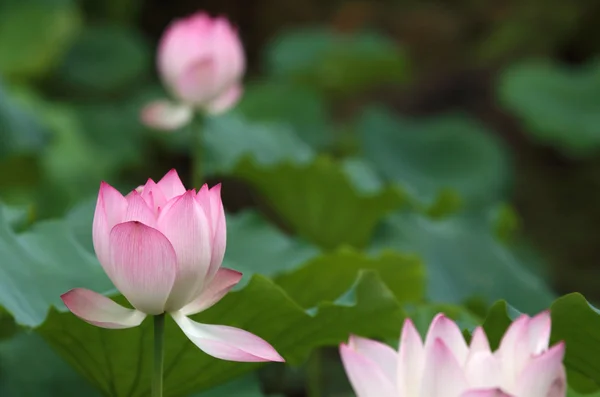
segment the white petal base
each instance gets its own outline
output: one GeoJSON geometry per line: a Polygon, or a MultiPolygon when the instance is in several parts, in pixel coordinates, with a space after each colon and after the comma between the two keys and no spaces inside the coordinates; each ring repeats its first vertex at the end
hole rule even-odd
{"type": "Polygon", "coordinates": [[[172,312],[172,317],[189,339],[199,348],[206,353],[217,358],[230,361],[245,362],[266,362],[270,361],[283,362],[285,361],[272,346],[262,339],[246,331],[233,327],[217,325],[201,324],[193,321],[180,312],[172,312]]]}
{"type": "Polygon", "coordinates": [[[159,130],[174,131],[186,125],[192,120],[193,115],[193,111],[189,106],[178,105],[166,100],[158,100],[149,103],[142,109],[140,117],[143,124],[159,130]]]}

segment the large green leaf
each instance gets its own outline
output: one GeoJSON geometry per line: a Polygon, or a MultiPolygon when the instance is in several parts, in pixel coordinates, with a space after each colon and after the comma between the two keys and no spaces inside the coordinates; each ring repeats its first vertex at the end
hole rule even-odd
{"type": "Polygon", "coordinates": [[[42,323],[50,306],[61,304],[60,295],[75,286],[91,288],[98,291],[106,291],[112,288],[102,269],[93,255],[74,243],[75,238],[68,222],[60,220],[46,221],[40,223],[24,233],[16,234],[7,222],[7,208],[0,205],[0,305],[10,312],[18,324],[34,327],[42,323]]]}
{"type": "Polygon", "coordinates": [[[228,396],[245,397],[263,397],[264,395],[260,387],[260,383],[255,375],[251,374],[214,388],[209,391],[196,394],[194,394],[194,397],[224,397],[228,396]]]}
{"type": "Polygon", "coordinates": [[[271,276],[290,271],[305,263],[319,254],[319,249],[305,242],[288,237],[266,222],[258,213],[251,211],[246,211],[233,215],[227,214],[227,227],[228,231],[227,242],[227,248],[224,260],[224,266],[236,269],[244,274],[242,284],[255,273],[271,276]]]}
{"type": "Polygon", "coordinates": [[[406,252],[418,253],[423,259],[427,267],[429,277],[428,296],[435,301],[457,303],[474,296],[482,297],[490,303],[499,299],[505,299],[520,310],[527,312],[535,312],[543,309],[551,303],[554,296],[546,285],[518,260],[517,256],[495,238],[487,222],[481,222],[480,217],[456,216],[437,221],[417,214],[402,213],[391,216],[374,243],[376,247],[396,248],[406,252]]]}
{"type": "MultiPolygon", "coordinates": [[[[557,299],[550,307],[552,319],[552,329],[551,340],[552,344],[562,341],[566,343],[566,353],[564,363],[567,369],[569,384],[576,391],[587,393],[600,389],[600,311],[589,304],[583,296],[577,293],[572,293],[557,299]]],[[[491,339],[492,345],[497,346],[500,337],[517,314],[514,310],[509,308],[505,302],[498,302],[493,307],[485,321],[484,326],[487,333],[493,336],[491,339]]]]}
{"type": "Polygon", "coordinates": [[[472,205],[488,204],[503,196],[507,188],[510,173],[507,155],[499,140],[482,126],[469,118],[459,115],[446,115],[428,119],[417,120],[396,116],[387,111],[377,108],[370,108],[362,115],[358,123],[359,135],[365,155],[387,179],[398,183],[412,195],[428,203],[434,202],[437,196],[445,190],[454,190],[465,204],[472,205]]]}
{"type": "Polygon", "coordinates": [[[587,392],[600,389],[600,312],[589,304],[581,294],[573,293],[557,299],[551,306],[552,322],[552,342],[565,341],[567,348],[565,359],[565,364],[569,371],[569,381],[571,386],[580,391],[587,392]]]}
{"type": "Polygon", "coordinates": [[[43,148],[48,136],[48,132],[36,117],[34,113],[25,109],[9,95],[4,86],[0,83],[0,159],[4,159],[12,155],[35,153],[43,148]]]}
{"type": "Polygon", "coordinates": [[[204,152],[206,157],[205,166],[205,172],[212,173],[230,173],[234,171],[241,158],[250,156],[261,164],[271,166],[287,161],[303,164],[309,162],[314,157],[314,153],[310,147],[297,137],[291,128],[281,123],[253,123],[244,117],[231,115],[207,119],[202,132],[204,144],[204,152]]]}
{"type": "MultiPolygon", "coordinates": [[[[231,293],[209,310],[194,317],[197,321],[236,326],[250,331],[266,339],[292,364],[297,364],[306,358],[311,349],[325,345],[335,345],[347,338],[350,332],[372,337],[392,337],[397,334],[404,317],[404,313],[392,294],[374,273],[365,273],[360,276],[355,289],[356,303],[352,305],[321,304],[315,317],[308,315],[277,286],[267,279],[258,275],[241,291],[231,293]]],[[[150,351],[151,345],[151,321],[145,321],[140,327],[119,331],[96,328],[78,319],[71,314],[52,311],[47,321],[38,330],[63,357],[107,395],[114,396],[147,396],[149,391],[152,363],[150,351]]],[[[166,326],[165,396],[183,396],[191,392],[218,385],[256,368],[256,364],[221,361],[205,355],[188,340],[170,319],[166,326]]]]}
{"type": "Polygon", "coordinates": [[[367,244],[374,228],[384,215],[405,203],[405,196],[396,188],[387,188],[377,183],[359,183],[360,178],[370,178],[366,164],[340,165],[328,158],[323,157],[315,158],[315,153],[290,130],[281,125],[250,123],[239,117],[226,116],[208,120],[204,134],[205,151],[208,158],[205,165],[209,173],[230,174],[248,181],[260,192],[285,221],[303,237],[325,248],[335,248],[340,245],[347,244],[360,247],[367,244]]]}
{"type": "Polygon", "coordinates": [[[577,155],[586,155],[600,147],[600,114],[596,111],[600,105],[600,62],[596,61],[578,69],[563,67],[546,62],[531,61],[513,65],[504,71],[498,84],[499,96],[504,105],[522,119],[526,125],[526,132],[531,133],[536,140],[551,145],[568,154],[577,155]]]}
{"type": "Polygon", "coordinates": [[[236,168],[235,173],[255,186],[271,205],[298,234],[326,249],[332,249],[345,244],[357,247],[365,247],[371,238],[375,228],[385,215],[405,204],[405,197],[399,189],[387,187],[374,192],[366,192],[355,186],[341,167],[329,158],[320,157],[310,164],[302,165],[283,163],[270,167],[262,166],[249,159],[243,159],[236,168]]]}
{"type": "Polygon", "coordinates": [[[383,84],[403,83],[407,80],[409,67],[407,58],[397,44],[383,36],[368,32],[344,35],[324,28],[313,28],[290,31],[279,36],[266,50],[266,64],[270,74],[279,79],[291,81],[336,94],[354,93],[363,89],[383,84]]]}
{"type": "Polygon", "coordinates": [[[340,251],[317,257],[302,267],[277,277],[276,282],[300,305],[305,308],[314,307],[324,300],[333,301],[346,292],[352,285],[358,273],[362,270],[368,269],[375,270],[382,278],[387,286],[395,295],[399,302],[418,302],[422,300],[425,292],[425,274],[423,265],[418,258],[404,255],[393,252],[386,252],[378,257],[370,257],[352,250],[340,250],[340,251]]]}
{"type": "Polygon", "coordinates": [[[121,101],[90,103],[83,105],[75,105],[71,108],[76,112],[77,118],[81,125],[81,132],[99,153],[101,157],[109,160],[113,168],[119,168],[139,164],[142,160],[145,153],[143,139],[148,132],[145,126],[140,122],[139,113],[144,103],[134,96],[121,101]]]}
{"type": "Polygon", "coordinates": [[[8,77],[38,77],[42,74],[49,71],[58,62],[68,46],[76,36],[80,25],[80,15],[74,1],[66,0],[58,0],[12,1],[6,0],[0,6],[0,75],[8,77]]]}
{"type": "Polygon", "coordinates": [[[85,29],[66,56],[58,71],[58,75],[61,83],[86,95],[95,94],[112,94],[125,91],[148,76],[150,71],[150,48],[142,36],[136,31],[122,27],[114,26],[96,26],[85,29]]]}
{"type": "Polygon", "coordinates": [[[7,339],[13,336],[19,329],[13,318],[4,308],[0,307],[0,341],[7,339]]]}
{"type": "Polygon", "coordinates": [[[21,396],[44,397],[69,396],[86,396],[95,397],[100,395],[97,391],[58,356],[44,341],[41,337],[35,334],[27,334],[22,332],[9,340],[0,341],[0,396],[21,396]]]}
{"type": "Polygon", "coordinates": [[[316,148],[321,148],[332,142],[334,132],[327,113],[327,107],[324,99],[315,92],[305,87],[275,82],[260,82],[245,87],[244,96],[237,106],[236,111],[241,113],[251,120],[266,122],[276,122],[290,125],[303,141],[316,148]]]}

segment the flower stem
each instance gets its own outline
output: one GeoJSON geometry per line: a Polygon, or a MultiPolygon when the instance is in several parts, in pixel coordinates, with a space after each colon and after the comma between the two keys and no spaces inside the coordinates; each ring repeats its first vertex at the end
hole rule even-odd
{"type": "Polygon", "coordinates": [[[152,397],[163,397],[163,373],[164,351],[164,331],[165,313],[158,315],[154,315],[154,367],[152,381],[152,397]]]}
{"type": "Polygon", "coordinates": [[[191,131],[192,135],[191,139],[192,155],[192,186],[199,190],[204,182],[203,167],[203,156],[204,152],[203,141],[203,135],[204,120],[203,115],[197,114],[193,119],[191,123],[191,131]]]}

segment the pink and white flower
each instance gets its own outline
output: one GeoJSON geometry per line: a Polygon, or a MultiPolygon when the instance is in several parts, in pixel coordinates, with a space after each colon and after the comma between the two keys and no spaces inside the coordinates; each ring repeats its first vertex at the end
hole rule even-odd
{"type": "Polygon", "coordinates": [[[551,321],[549,312],[544,312],[532,318],[524,315],[513,322],[505,334],[498,349],[492,353],[485,333],[480,326],[474,331],[470,345],[466,343],[458,326],[451,320],[441,314],[434,318],[424,342],[409,318],[404,324],[398,351],[380,342],[354,336],[350,337],[349,343],[340,345],[340,354],[349,379],[358,397],[564,397],[566,393],[566,376],[562,362],[565,348],[562,342],[549,348],[551,321]]]}
{"type": "Polygon", "coordinates": [[[158,68],[162,81],[176,100],[176,104],[164,99],[151,102],[142,111],[141,118],[145,124],[158,129],[173,130],[181,127],[191,121],[195,110],[216,114],[226,111],[234,105],[240,98],[243,90],[241,81],[245,70],[245,58],[243,48],[236,30],[231,25],[227,19],[221,17],[213,18],[202,11],[185,18],[176,20],[166,29],[159,45],[157,60],[158,68]]]}
{"type": "Polygon", "coordinates": [[[175,170],[171,170],[157,184],[151,179],[124,197],[105,181],[101,183],[93,223],[93,241],[95,251],[100,263],[115,286],[128,300],[135,309],[124,308],[107,297],[90,290],[75,288],[60,296],[70,311],[85,321],[98,327],[116,329],[136,327],[149,315],[169,313],[189,339],[207,354],[226,360],[252,362],[285,360],[266,341],[246,331],[228,326],[200,324],[187,317],[211,307],[227,294],[241,279],[242,273],[221,267],[226,247],[226,221],[218,185],[210,189],[205,185],[198,191],[186,190],[175,170]]]}

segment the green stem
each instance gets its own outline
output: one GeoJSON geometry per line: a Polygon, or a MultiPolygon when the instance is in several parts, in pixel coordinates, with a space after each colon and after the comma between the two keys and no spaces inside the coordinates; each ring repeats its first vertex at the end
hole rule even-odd
{"type": "Polygon", "coordinates": [[[152,380],[152,397],[163,397],[163,375],[164,353],[164,329],[165,313],[154,316],[154,368],[152,380]]]}
{"type": "Polygon", "coordinates": [[[204,182],[203,167],[203,152],[204,154],[202,130],[203,128],[203,116],[199,114],[194,117],[191,123],[192,143],[192,184],[193,188],[200,189],[204,182]]]}

